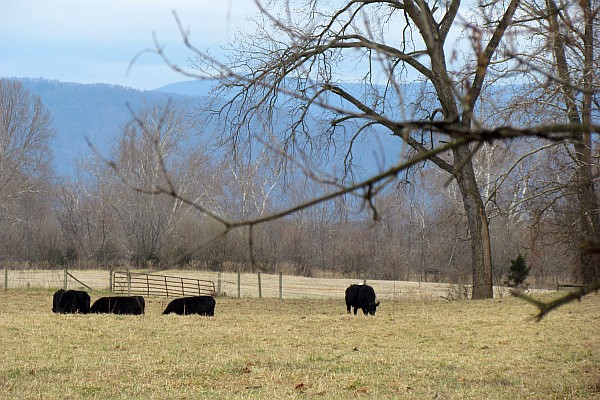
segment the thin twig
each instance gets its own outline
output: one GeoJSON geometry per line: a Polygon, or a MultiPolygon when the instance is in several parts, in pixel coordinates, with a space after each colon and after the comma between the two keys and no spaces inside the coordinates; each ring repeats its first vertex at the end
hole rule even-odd
{"type": "Polygon", "coordinates": [[[581,301],[583,297],[594,292],[600,292],[600,279],[591,284],[571,292],[555,300],[548,302],[544,302],[526,294],[521,291],[516,289],[511,291],[512,295],[536,306],[539,311],[535,318],[539,323],[547,314],[554,310],[575,300],[581,301]]]}

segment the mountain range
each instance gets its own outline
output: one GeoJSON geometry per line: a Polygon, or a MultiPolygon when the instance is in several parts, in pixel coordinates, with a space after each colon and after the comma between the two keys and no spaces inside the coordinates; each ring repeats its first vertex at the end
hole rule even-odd
{"type": "Polygon", "coordinates": [[[18,80],[32,94],[40,97],[44,105],[52,116],[55,135],[51,142],[51,148],[54,154],[54,167],[58,176],[76,176],[79,161],[94,154],[87,141],[89,141],[101,154],[106,154],[114,141],[122,132],[124,125],[133,118],[133,113],[138,112],[148,104],[158,104],[172,101],[192,107],[204,102],[213,83],[202,81],[180,82],[149,91],[145,91],[108,84],[82,84],[43,79],[15,78],[1,78],[18,80]]]}
{"type": "MultiPolygon", "coordinates": [[[[0,78],[18,80],[31,93],[40,97],[45,106],[52,115],[55,134],[51,146],[54,156],[54,169],[59,177],[76,177],[80,160],[93,156],[93,151],[88,142],[101,154],[107,155],[115,141],[121,134],[126,123],[131,120],[134,114],[150,104],[163,104],[170,100],[193,111],[209,101],[209,93],[214,84],[214,81],[187,81],[175,83],[152,90],[146,91],[106,84],[82,84],[43,79],[15,78],[0,78]]],[[[387,134],[378,136],[369,146],[356,145],[353,152],[354,161],[361,165],[364,171],[379,170],[396,161],[400,150],[401,142],[387,134]]]]}

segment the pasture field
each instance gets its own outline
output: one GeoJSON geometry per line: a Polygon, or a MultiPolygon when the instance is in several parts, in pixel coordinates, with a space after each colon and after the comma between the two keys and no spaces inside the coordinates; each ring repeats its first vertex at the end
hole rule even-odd
{"type": "MultiPolygon", "coordinates": [[[[557,310],[538,323],[531,320],[535,311],[532,306],[514,298],[452,302],[383,301],[375,317],[347,315],[343,299],[299,299],[218,298],[215,317],[160,315],[169,300],[162,298],[146,298],[146,316],[88,315],[58,315],[51,313],[52,289],[11,289],[0,292],[0,399],[13,399],[330,399],[600,399],[600,295],[592,295],[557,310]]],[[[92,301],[106,293],[93,292],[92,301]]]]}

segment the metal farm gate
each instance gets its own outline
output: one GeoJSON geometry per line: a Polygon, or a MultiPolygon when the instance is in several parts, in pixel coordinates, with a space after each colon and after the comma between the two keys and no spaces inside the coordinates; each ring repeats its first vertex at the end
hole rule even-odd
{"type": "Polygon", "coordinates": [[[206,280],[140,273],[116,271],[113,274],[111,287],[112,293],[120,293],[132,295],[138,295],[176,297],[207,295],[215,296],[216,295],[214,282],[206,280]]]}

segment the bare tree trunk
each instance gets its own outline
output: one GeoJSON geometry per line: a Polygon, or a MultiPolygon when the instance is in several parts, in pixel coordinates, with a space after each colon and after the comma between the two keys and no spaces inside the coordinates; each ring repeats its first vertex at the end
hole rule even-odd
{"type": "MultiPolygon", "coordinates": [[[[458,107],[453,86],[445,63],[444,42],[449,28],[448,23],[453,18],[444,18],[441,23],[436,24],[426,2],[406,2],[405,7],[406,13],[410,16],[420,31],[428,50],[431,63],[431,81],[435,87],[445,120],[459,122],[465,130],[471,129],[475,106],[479,98],[492,58],[511,23],[520,0],[511,0],[487,44],[481,43],[477,56],[477,66],[464,99],[466,106],[458,107]]],[[[467,216],[471,239],[473,288],[472,299],[493,298],[492,266],[491,247],[487,215],[477,183],[471,159],[471,145],[453,149],[454,163],[451,168],[443,167],[441,162],[432,161],[450,173],[454,174],[461,193],[467,216]]],[[[453,17],[458,9],[460,2],[452,2],[447,15],[453,17]]]]}
{"type": "MultiPolygon", "coordinates": [[[[578,167],[576,175],[579,206],[579,215],[582,243],[599,240],[600,236],[600,224],[598,220],[598,201],[594,185],[592,166],[592,143],[590,130],[592,102],[594,49],[593,38],[593,16],[591,0],[581,0],[580,4],[583,9],[584,19],[583,45],[584,59],[583,81],[584,87],[582,117],[583,128],[581,142],[575,145],[578,167]]],[[[599,255],[583,251],[580,254],[579,276],[586,285],[600,279],[600,270],[599,255]]]]}
{"type": "MultiPolygon", "coordinates": [[[[574,178],[576,187],[579,230],[579,244],[597,241],[600,237],[600,222],[598,212],[598,200],[593,179],[592,162],[592,144],[590,128],[591,120],[593,82],[594,51],[593,36],[593,17],[591,2],[587,0],[583,0],[579,2],[584,18],[583,32],[575,32],[582,38],[583,62],[583,101],[580,112],[577,105],[576,96],[573,88],[577,85],[571,85],[572,78],[569,71],[565,36],[561,35],[558,16],[559,8],[553,0],[547,0],[549,29],[553,34],[552,48],[558,75],[562,82],[566,82],[561,89],[567,108],[566,112],[570,123],[582,125],[582,130],[574,144],[575,160],[577,167],[574,178]]],[[[575,267],[575,276],[584,283],[589,284],[600,279],[600,255],[582,251],[578,255],[578,262],[575,267]]]]}
{"type": "Polygon", "coordinates": [[[472,274],[473,282],[472,299],[484,299],[493,297],[493,286],[491,245],[487,215],[476,180],[471,160],[470,149],[465,147],[454,150],[455,163],[460,165],[463,161],[465,166],[457,173],[456,180],[460,189],[469,227],[472,256],[472,274]]]}

